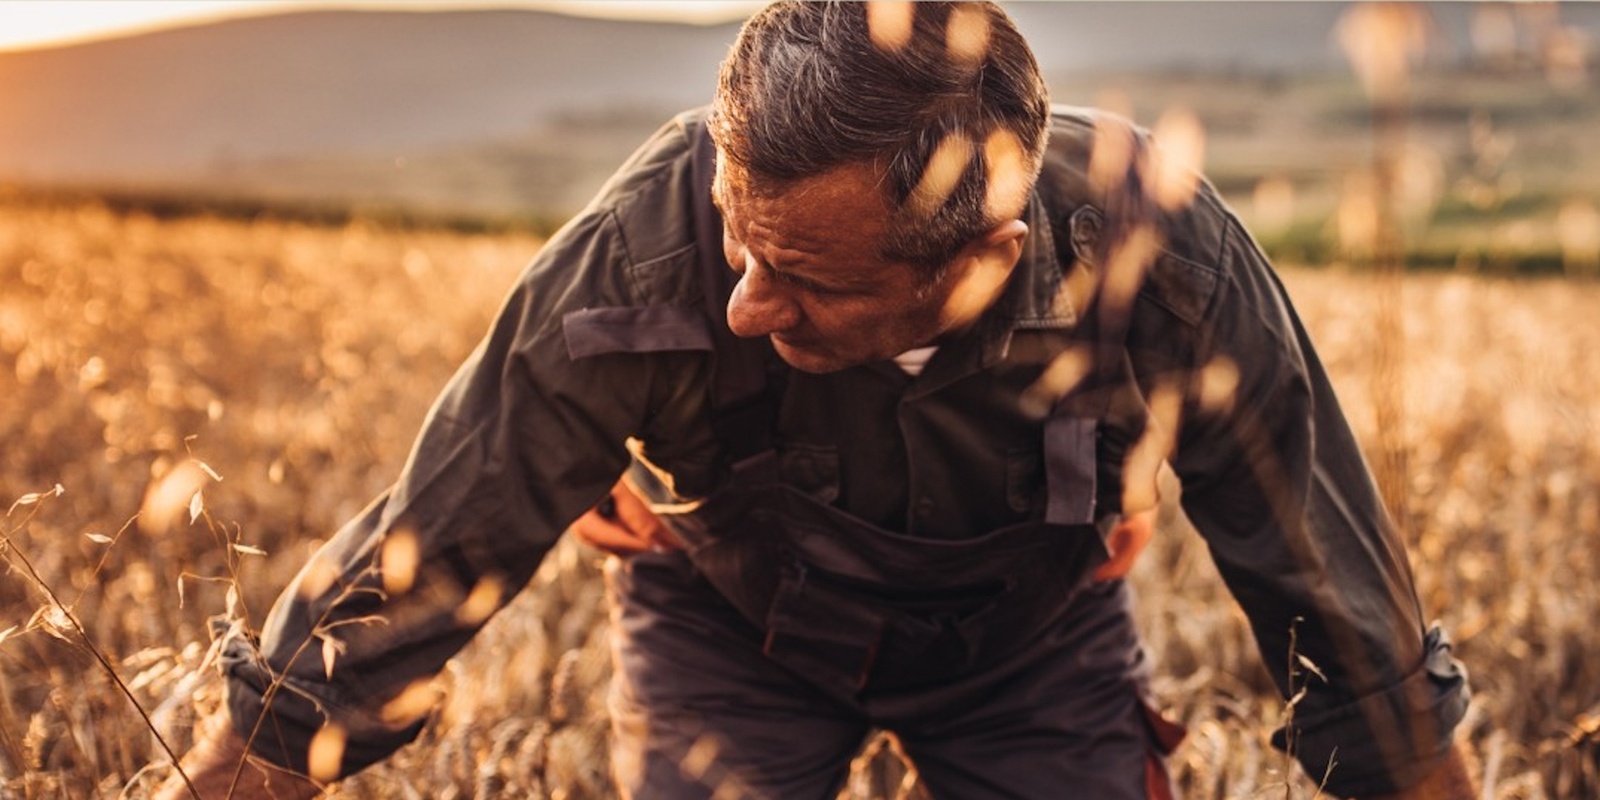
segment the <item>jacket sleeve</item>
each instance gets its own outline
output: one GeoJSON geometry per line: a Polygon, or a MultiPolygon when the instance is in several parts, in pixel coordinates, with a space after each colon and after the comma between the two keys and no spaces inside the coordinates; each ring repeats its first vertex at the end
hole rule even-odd
{"type": "Polygon", "coordinates": [[[1204,280],[1210,298],[1192,330],[1189,364],[1229,363],[1240,376],[1232,401],[1207,410],[1191,404],[1171,460],[1183,486],[1182,506],[1208,544],[1226,584],[1247,615],[1268,670],[1287,698],[1291,629],[1298,653],[1319,667],[1326,681],[1304,669],[1306,694],[1297,704],[1290,728],[1274,735],[1274,745],[1291,750],[1310,775],[1321,778],[1333,764],[1327,790],[1345,797],[1394,791],[1417,782],[1449,751],[1452,731],[1464,714],[1468,693],[1465,675],[1439,629],[1425,630],[1407,557],[1313,347],[1274,272],[1240,225],[1217,204],[1221,228],[1215,271],[1204,280]]]}
{"type": "MultiPolygon", "coordinates": [[[[283,592],[264,623],[258,646],[240,634],[225,643],[224,660],[233,723],[259,756],[304,773],[309,743],[320,728],[337,725],[347,736],[341,774],[348,774],[381,759],[419,733],[422,718],[399,716],[394,700],[409,686],[431,677],[527,580],[567,526],[607,492],[629,461],[624,440],[643,431],[660,413],[679,413],[704,383],[704,355],[663,346],[652,352],[589,352],[564,331],[564,320],[593,307],[625,308],[638,300],[638,276],[615,209],[591,208],[547,244],[514,288],[484,341],[453,377],[432,408],[398,481],[330,540],[283,592]]],[[[673,209],[657,210],[656,217],[674,218],[673,209]]]]}

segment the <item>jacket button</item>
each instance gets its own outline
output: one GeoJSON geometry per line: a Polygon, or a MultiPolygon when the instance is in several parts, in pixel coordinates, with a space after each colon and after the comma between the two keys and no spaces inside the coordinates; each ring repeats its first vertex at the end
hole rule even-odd
{"type": "Polygon", "coordinates": [[[1069,220],[1070,240],[1074,253],[1078,260],[1091,265],[1095,265],[1095,248],[1099,240],[1104,223],[1104,215],[1100,210],[1091,206],[1082,206],[1073,213],[1069,220]]]}
{"type": "Polygon", "coordinates": [[[928,497],[922,497],[917,502],[915,508],[915,513],[918,518],[926,519],[932,516],[934,511],[935,505],[933,500],[928,497]]]}

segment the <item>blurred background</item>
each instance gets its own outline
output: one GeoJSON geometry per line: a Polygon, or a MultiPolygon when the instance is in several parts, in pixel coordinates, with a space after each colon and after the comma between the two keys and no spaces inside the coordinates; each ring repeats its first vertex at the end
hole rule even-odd
{"type": "MultiPolygon", "coordinates": [[[[605,3],[483,8],[421,4],[168,3],[142,4],[175,17],[142,23],[169,27],[56,45],[9,44],[0,54],[0,184],[179,203],[498,220],[547,229],[581,206],[630,149],[674,111],[707,102],[717,66],[750,3],[605,3]]],[[[1112,105],[1151,125],[1168,108],[1192,110],[1207,134],[1205,169],[1277,253],[1319,263],[1333,256],[1339,233],[1331,225],[1340,198],[1363,190],[1350,179],[1371,164],[1373,108],[1354,75],[1337,23],[1347,7],[1338,3],[1019,3],[1009,10],[1035,47],[1058,103],[1112,105]]],[[[1360,31],[1351,36],[1409,66],[1400,182],[1416,260],[1426,265],[1548,271],[1562,268],[1561,231],[1593,218],[1600,189],[1600,94],[1593,89],[1591,55],[1600,35],[1600,3],[1437,3],[1423,5],[1404,31],[1360,31]]],[[[48,35],[46,12],[107,23],[141,3],[32,3],[0,2],[0,27],[48,35]]]]}
{"type": "MultiPolygon", "coordinates": [[[[643,138],[676,111],[709,101],[716,68],[752,3],[0,2],[0,505],[0,798],[142,797],[167,771],[164,746],[187,747],[194,718],[221,702],[211,648],[214,624],[253,626],[310,552],[395,478],[432,397],[478,340],[521,267],[643,138]]],[[[1600,209],[1600,3],[1009,2],[1006,7],[1036,49],[1057,102],[1122,110],[1211,178],[1276,261],[1404,532],[1425,614],[1442,619],[1473,675],[1474,703],[1458,734],[1488,799],[1600,797],[1600,668],[1590,645],[1600,608],[1600,209]]],[[[336,797],[607,797],[606,619],[596,553],[567,542],[435,684],[445,698],[419,744],[333,790],[336,797]]],[[[1250,635],[1166,486],[1159,536],[1132,575],[1164,709],[1192,731],[1171,765],[1190,797],[1316,797],[1318,783],[1268,746],[1265,734],[1291,713],[1259,665],[1250,635]]],[[[872,739],[840,798],[924,798],[888,738],[872,739]]]]}

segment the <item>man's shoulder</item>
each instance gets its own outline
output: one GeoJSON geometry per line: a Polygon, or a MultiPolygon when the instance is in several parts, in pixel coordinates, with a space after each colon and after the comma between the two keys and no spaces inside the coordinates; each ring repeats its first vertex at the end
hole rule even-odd
{"type": "Polygon", "coordinates": [[[1108,221],[1104,216],[1133,209],[1150,215],[1146,221],[1155,227],[1160,245],[1145,272],[1140,293],[1190,326],[1198,326],[1224,271],[1224,246],[1233,224],[1231,214],[1208,181],[1199,180],[1193,200],[1177,208],[1157,208],[1146,198],[1113,194],[1147,192],[1148,154],[1152,144],[1150,133],[1122,115],[1096,108],[1052,105],[1050,136],[1037,190],[1061,241],[1076,245],[1080,237],[1097,238],[1105,225],[1127,225],[1129,220],[1108,221]],[[1095,148],[1113,148],[1112,152],[1095,159],[1095,148]],[[1085,227],[1079,223],[1087,219],[1097,220],[1085,227]]]}
{"type": "Polygon", "coordinates": [[[1092,134],[1096,120],[1116,116],[1104,110],[1091,107],[1060,104],[1052,104],[1050,110],[1050,123],[1052,136],[1058,133],[1072,134],[1077,133],[1092,134]]]}
{"type": "Polygon", "coordinates": [[[1115,118],[1097,109],[1076,106],[1052,105],[1048,138],[1037,186],[1037,194],[1053,216],[1071,213],[1083,205],[1104,206],[1104,201],[1092,189],[1089,178],[1090,159],[1095,145],[1097,121],[1115,118]]]}
{"type": "Polygon", "coordinates": [[[1096,128],[1114,124],[1121,126],[1137,135],[1143,135],[1143,131],[1126,118],[1112,112],[1092,107],[1052,104],[1051,109],[1047,150],[1047,158],[1066,159],[1081,163],[1085,168],[1096,137],[1096,128]]]}
{"type": "Polygon", "coordinates": [[[583,213],[609,216],[625,244],[631,262],[640,263],[657,259],[693,245],[696,215],[704,204],[697,202],[698,176],[693,163],[705,133],[705,108],[699,108],[678,113],[666,122],[630,155],[601,188],[583,213]]]}
{"type": "Polygon", "coordinates": [[[525,271],[519,285],[530,294],[561,297],[566,309],[666,306],[699,308],[704,294],[697,241],[697,221],[710,210],[708,177],[694,163],[704,135],[703,111],[692,111],[673,116],[632,153],[603,185],[588,205],[551,237],[525,271]]]}

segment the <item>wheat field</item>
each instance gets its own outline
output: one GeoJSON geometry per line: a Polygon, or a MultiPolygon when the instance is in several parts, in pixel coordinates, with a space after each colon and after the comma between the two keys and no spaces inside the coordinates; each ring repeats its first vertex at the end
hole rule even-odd
{"type": "MultiPolygon", "coordinates": [[[[162,220],[88,204],[36,204],[0,197],[0,498],[11,510],[0,522],[6,571],[0,578],[0,798],[144,797],[169,769],[151,728],[181,752],[197,716],[218,706],[220,685],[209,659],[209,620],[231,615],[255,622],[312,548],[395,477],[432,396],[478,339],[506,287],[540,244],[535,237],[195,218],[162,220]]],[[[1401,289],[1404,342],[1374,342],[1380,298],[1370,278],[1336,269],[1283,271],[1364,444],[1377,441],[1376,404],[1385,393],[1403,400],[1404,426],[1383,430],[1410,463],[1405,527],[1425,611],[1449,627],[1474,680],[1474,702],[1460,733],[1486,798],[1583,798],[1600,791],[1600,666],[1591,656],[1587,628],[1600,614],[1595,553],[1600,545],[1600,361],[1596,338],[1600,284],[1439,274],[1407,277],[1401,289]],[[1376,377],[1371,354],[1381,343],[1401,359],[1398,376],[1376,377]]],[[[605,761],[606,617],[595,552],[564,542],[525,591],[437,680],[449,697],[416,744],[329,792],[342,798],[611,797],[605,761]]],[[[1191,734],[1171,763],[1188,798],[1313,797],[1317,789],[1265,743],[1284,711],[1198,539],[1171,506],[1135,574],[1141,623],[1158,668],[1157,692],[1191,734]]],[[[842,798],[923,797],[888,738],[869,741],[842,798]]]]}

